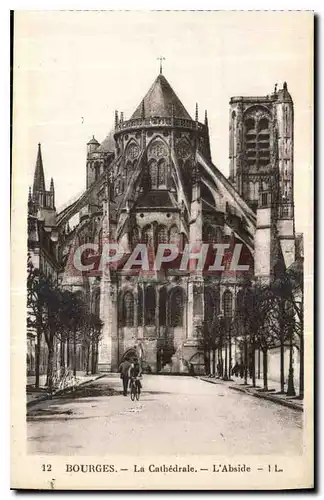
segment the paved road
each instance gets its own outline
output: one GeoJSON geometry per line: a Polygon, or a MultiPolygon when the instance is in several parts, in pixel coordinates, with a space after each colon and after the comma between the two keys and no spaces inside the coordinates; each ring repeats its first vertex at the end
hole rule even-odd
{"type": "Polygon", "coordinates": [[[73,400],[70,396],[40,403],[29,410],[28,423],[28,452],[34,454],[82,455],[86,456],[120,454],[136,455],[159,454],[223,454],[227,456],[238,454],[268,454],[291,455],[300,454],[302,450],[302,414],[293,410],[231,390],[224,384],[210,384],[195,378],[146,375],[144,379],[144,392],[139,402],[133,402],[119,393],[121,382],[118,378],[104,377],[94,382],[79,392],[73,400]],[[118,394],[111,395],[111,389],[118,390],[118,394]]]}

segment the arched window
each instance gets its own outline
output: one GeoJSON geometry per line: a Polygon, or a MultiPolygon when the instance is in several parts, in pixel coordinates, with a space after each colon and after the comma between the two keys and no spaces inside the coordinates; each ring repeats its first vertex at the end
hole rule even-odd
{"type": "Polygon", "coordinates": [[[154,159],[150,161],[149,167],[150,179],[150,183],[151,189],[155,189],[157,187],[158,173],[157,161],[154,159]]]}
{"type": "Polygon", "coordinates": [[[156,300],[155,291],[154,287],[150,285],[150,286],[146,287],[145,292],[144,310],[145,320],[145,325],[149,326],[151,325],[155,325],[155,320],[156,300]]]}
{"type": "Polygon", "coordinates": [[[167,296],[167,292],[165,287],[162,287],[159,292],[159,325],[162,326],[166,326],[166,316],[167,296]]]}
{"type": "Polygon", "coordinates": [[[169,299],[170,321],[170,326],[174,327],[183,326],[183,315],[184,303],[183,290],[179,287],[175,287],[170,293],[169,299]]]}
{"type": "Polygon", "coordinates": [[[207,224],[203,226],[203,242],[206,243],[213,243],[214,239],[214,228],[209,224],[207,224]]]}
{"type": "Polygon", "coordinates": [[[156,232],[156,240],[157,244],[164,243],[168,243],[168,234],[167,227],[163,225],[159,225],[156,232]]]}
{"type": "Polygon", "coordinates": [[[150,225],[148,225],[144,227],[142,231],[142,242],[147,245],[148,245],[151,243],[152,235],[152,229],[150,225]]]}
{"type": "Polygon", "coordinates": [[[188,244],[188,239],[185,233],[181,232],[180,235],[180,250],[183,251],[185,247],[186,244],[188,244]]]}
{"type": "Polygon", "coordinates": [[[159,162],[158,167],[158,186],[165,186],[166,182],[166,163],[165,159],[161,159],[159,162]]]}
{"type": "Polygon", "coordinates": [[[233,301],[232,292],[228,290],[226,290],[223,295],[223,307],[224,317],[227,318],[231,318],[232,316],[232,311],[233,301]]]}
{"type": "Polygon", "coordinates": [[[270,142],[269,119],[263,116],[258,119],[258,115],[256,118],[249,117],[245,119],[245,146],[247,165],[259,167],[268,165],[270,161],[270,142]]]}
{"type": "Polygon", "coordinates": [[[170,232],[170,237],[169,239],[171,244],[178,245],[179,245],[179,231],[177,227],[175,225],[171,227],[170,232]]]}
{"type": "Polygon", "coordinates": [[[125,178],[129,178],[130,174],[131,176],[132,167],[132,163],[130,160],[126,163],[124,171],[124,176],[125,178]]]}
{"type": "Polygon", "coordinates": [[[124,326],[133,326],[134,324],[134,299],[133,294],[129,291],[124,294],[123,301],[122,322],[124,326]]]}
{"type": "Polygon", "coordinates": [[[131,242],[133,249],[139,242],[139,230],[136,226],[132,228],[131,235],[131,242]]]}
{"type": "Polygon", "coordinates": [[[95,180],[97,180],[99,178],[100,174],[100,164],[99,162],[95,162],[94,168],[95,170],[95,180]]]}
{"type": "Polygon", "coordinates": [[[204,290],[204,319],[208,321],[208,322],[212,322],[216,317],[218,313],[218,296],[216,291],[210,287],[206,287],[204,290]]]}

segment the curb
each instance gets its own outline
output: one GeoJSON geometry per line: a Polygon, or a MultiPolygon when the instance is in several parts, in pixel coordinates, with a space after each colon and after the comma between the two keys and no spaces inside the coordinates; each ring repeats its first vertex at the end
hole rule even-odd
{"type": "MultiPolygon", "coordinates": [[[[292,401],[278,398],[270,394],[255,392],[250,391],[249,388],[242,387],[230,385],[228,385],[229,389],[249,395],[260,399],[264,399],[283,406],[288,407],[297,411],[302,412],[304,411],[303,406],[297,404],[292,401]]],[[[226,385],[222,380],[218,382],[214,379],[211,379],[200,377],[200,380],[210,383],[218,385],[226,385]]]]}
{"type": "MultiPolygon", "coordinates": [[[[72,391],[72,387],[66,387],[68,388],[59,390],[52,394],[52,398],[49,398],[49,395],[47,394],[36,399],[30,401],[26,403],[27,408],[28,408],[40,402],[55,398],[56,396],[60,396],[62,394],[67,393],[72,391]]],[[[80,387],[81,387],[90,383],[106,376],[106,374],[101,374],[96,377],[90,380],[87,380],[83,382],[76,386],[76,390],[80,387]]]]}
{"type": "Polygon", "coordinates": [[[286,400],[278,398],[275,397],[270,394],[261,393],[255,392],[253,392],[247,389],[241,388],[234,386],[229,386],[229,389],[244,393],[260,399],[264,399],[280,405],[288,407],[297,411],[304,412],[303,407],[291,401],[286,400]]]}

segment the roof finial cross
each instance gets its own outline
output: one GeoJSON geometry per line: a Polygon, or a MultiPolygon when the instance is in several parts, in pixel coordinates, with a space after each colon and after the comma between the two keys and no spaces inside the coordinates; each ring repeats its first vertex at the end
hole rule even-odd
{"type": "Polygon", "coordinates": [[[162,70],[163,68],[162,64],[164,64],[161,62],[165,61],[165,58],[161,56],[156,59],[160,61],[160,74],[162,74],[162,70]]]}

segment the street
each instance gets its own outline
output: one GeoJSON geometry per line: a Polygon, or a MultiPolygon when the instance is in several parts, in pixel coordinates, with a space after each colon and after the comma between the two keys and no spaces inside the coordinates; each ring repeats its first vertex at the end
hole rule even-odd
{"type": "Polygon", "coordinates": [[[224,384],[210,384],[196,378],[176,376],[145,375],[143,381],[143,393],[140,400],[134,402],[120,394],[122,382],[119,378],[107,375],[78,390],[74,395],[68,394],[50,401],[41,402],[29,408],[27,420],[28,454],[98,456],[118,454],[136,455],[161,454],[206,454],[231,456],[241,454],[253,455],[258,454],[296,455],[302,453],[302,413],[270,402],[231,390],[224,384]]]}

